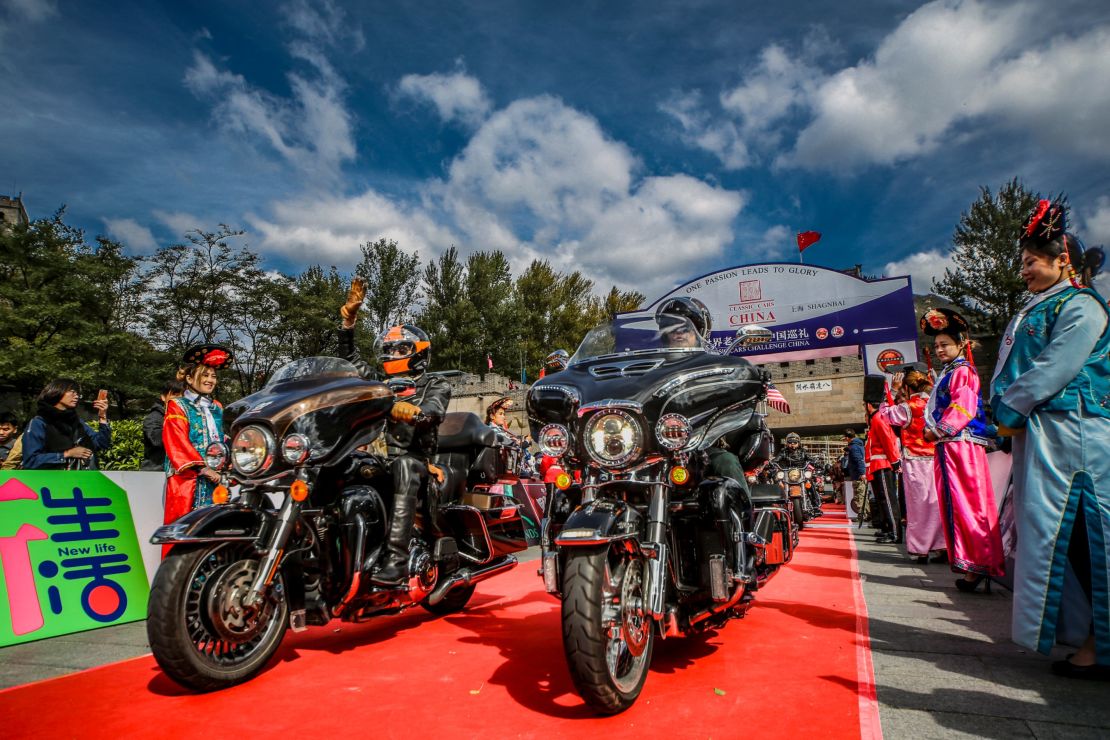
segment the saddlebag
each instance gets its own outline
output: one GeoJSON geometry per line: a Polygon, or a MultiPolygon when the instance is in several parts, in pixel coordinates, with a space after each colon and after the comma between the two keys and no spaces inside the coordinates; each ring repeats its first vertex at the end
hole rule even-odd
{"type": "Polygon", "coordinates": [[[446,506],[441,509],[455,536],[461,555],[476,562],[486,562],[492,559],[524,550],[527,546],[520,504],[510,497],[503,494],[469,492],[464,495],[462,504],[446,506]]]}

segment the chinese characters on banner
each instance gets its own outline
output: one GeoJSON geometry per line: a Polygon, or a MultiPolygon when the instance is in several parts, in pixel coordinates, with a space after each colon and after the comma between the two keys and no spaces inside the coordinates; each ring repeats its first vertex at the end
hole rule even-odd
{"type": "Polygon", "coordinates": [[[148,586],[126,493],[99,472],[23,471],[0,475],[0,646],[41,639],[146,618],[148,586]]]}
{"type": "Polygon", "coordinates": [[[833,384],[832,380],[814,380],[810,381],[794,382],[794,393],[823,392],[827,392],[832,390],[833,384]]]}

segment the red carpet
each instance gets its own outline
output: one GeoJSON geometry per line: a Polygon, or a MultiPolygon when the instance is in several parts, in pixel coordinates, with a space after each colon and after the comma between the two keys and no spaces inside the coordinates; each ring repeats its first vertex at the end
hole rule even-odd
{"type": "Polygon", "coordinates": [[[366,735],[377,737],[579,737],[589,733],[611,737],[725,738],[751,736],[850,738],[879,736],[864,607],[850,534],[841,513],[831,513],[805,532],[795,560],[762,591],[748,616],[711,635],[658,642],[650,675],[638,704],[621,715],[601,720],[590,714],[572,688],[562,654],[557,601],[543,592],[534,561],[480,585],[467,612],[439,620],[418,610],[353,626],[337,623],[287,638],[276,660],[254,681],[217,694],[189,695],[161,674],[149,656],[0,692],[0,712],[4,737],[227,737],[245,733],[293,733],[307,737],[366,735]]]}

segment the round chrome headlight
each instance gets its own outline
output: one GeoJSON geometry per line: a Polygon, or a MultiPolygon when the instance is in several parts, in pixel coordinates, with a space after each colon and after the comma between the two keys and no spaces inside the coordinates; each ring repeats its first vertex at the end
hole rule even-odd
{"type": "Polygon", "coordinates": [[[228,463],[229,452],[227,446],[219,442],[214,442],[208,446],[205,452],[205,465],[212,470],[219,472],[225,470],[228,463]]]}
{"type": "Polygon", "coordinates": [[[806,470],[808,471],[805,471],[804,475],[807,480],[812,478],[814,476],[813,475],[812,471],[806,470]]]}
{"type": "Polygon", "coordinates": [[[305,462],[308,458],[311,452],[309,440],[303,435],[295,433],[285,437],[282,443],[282,456],[286,463],[293,465],[299,465],[305,462]]]}
{"type": "Polygon", "coordinates": [[[776,479],[780,480],[784,479],[785,475],[784,471],[779,470],[776,474],[776,479]]]}
{"type": "Polygon", "coordinates": [[[543,454],[557,459],[566,453],[569,446],[569,436],[568,431],[564,426],[557,424],[548,424],[541,429],[538,436],[537,443],[543,454]]]}
{"type": "Polygon", "coordinates": [[[272,464],[275,447],[273,435],[263,427],[251,425],[238,432],[233,440],[231,449],[233,464],[236,470],[245,475],[251,475],[266,469],[272,464]]]}
{"type": "Polygon", "coordinates": [[[621,466],[637,457],[642,450],[643,434],[639,423],[628,413],[618,410],[610,410],[597,413],[589,422],[586,429],[586,447],[591,456],[599,463],[606,466],[621,466]]]}
{"type": "Polygon", "coordinates": [[[658,442],[664,447],[670,450],[680,450],[688,443],[691,431],[691,425],[687,418],[679,414],[665,414],[658,422],[655,429],[658,442]]]}
{"type": "Polygon", "coordinates": [[[797,483],[801,481],[801,476],[800,471],[796,468],[791,468],[788,473],[788,482],[793,483],[797,483]]]}

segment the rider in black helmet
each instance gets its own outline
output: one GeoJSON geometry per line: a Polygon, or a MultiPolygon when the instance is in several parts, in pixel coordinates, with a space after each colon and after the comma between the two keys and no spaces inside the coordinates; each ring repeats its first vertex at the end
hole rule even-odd
{"type": "Polygon", "coordinates": [[[544,366],[545,376],[565,370],[569,363],[570,357],[566,350],[559,349],[550,353],[544,360],[544,366]]]}
{"type": "Polygon", "coordinates": [[[665,299],[656,312],[656,320],[663,335],[665,344],[670,347],[701,347],[708,340],[712,327],[711,315],[707,307],[700,300],[685,296],[665,299]]]}
{"type": "MultiPolygon", "coordinates": [[[[371,578],[374,583],[387,586],[399,586],[408,574],[409,547],[419,495],[427,490],[429,475],[433,475],[442,483],[443,472],[432,464],[438,441],[438,426],[445,416],[451,395],[451,388],[443,376],[425,373],[430,361],[431,343],[426,333],[414,325],[404,324],[391,327],[376,337],[375,350],[386,379],[404,379],[409,382],[399,383],[385,437],[387,457],[394,496],[386,553],[371,578]]],[[[361,303],[360,286],[353,285],[342,311],[343,323],[339,333],[341,353],[358,365],[364,376],[375,377],[374,370],[358,357],[353,338],[354,326],[361,303]]]]}

